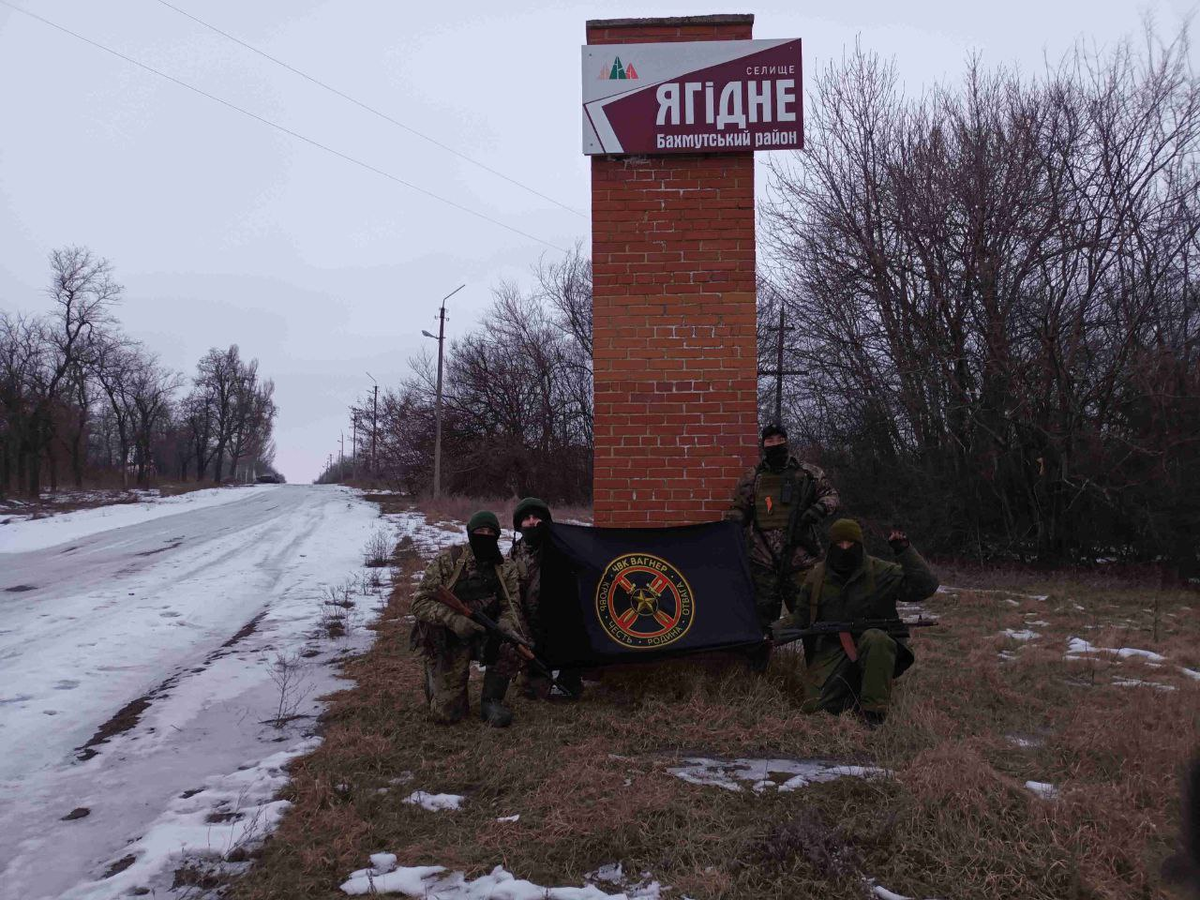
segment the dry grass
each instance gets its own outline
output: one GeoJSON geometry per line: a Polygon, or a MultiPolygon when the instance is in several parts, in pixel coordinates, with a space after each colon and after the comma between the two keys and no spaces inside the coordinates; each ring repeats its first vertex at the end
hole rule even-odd
{"type": "MultiPolygon", "coordinates": [[[[882,730],[870,733],[851,718],[807,717],[798,712],[796,657],[778,653],[765,677],[752,676],[738,661],[720,657],[611,671],[576,704],[514,701],[517,722],[509,731],[485,731],[476,718],[447,729],[426,721],[417,660],[408,650],[408,577],[423,565],[409,547],[398,550],[399,578],[373,650],[345,667],[359,687],[337,694],[324,723],[325,744],[295,766],[287,796],[295,805],[251,872],[231,895],[245,900],[339,897],[338,884],[372,852],[395,851],[404,865],[440,864],[478,875],[501,863],[518,876],[546,885],[576,885],[598,865],[621,860],[627,872],[647,872],[692,898],[842,898],[865,896],[864,876],[910,898],[1164,898],[1157,867],[1172,848],[1178,815],[1178,779],[1200,727],[1200,686],[1170,666],[1157,668],[1132,660],[1065,661],[1065,638],[1080,635],[1100,646],[1134,646],[1165,653],[1173,663],[1200,665],[1200,634],[1194,594],[1055,582],[1047,601],[975,591],[936,595],[925,606],[949,624],[916,637],[917,666],[901,680],[894,716],[882,730]],[[790,793],[735,793],[681,782],[664,769],[686,755],[819,758],[878,764],[895,773],[886,780],[843,779],[790,793]],[[399,801],[414,789],[464,794],[468,801],[458,813],[430,813],[399,801]],[[1004,628],[1022,629],[1032,619],[1041,637],[1025,645],[997,635],[1004,628]],[[1041,800],[1023,786],[1028,779],[1058,785],[1058,800],[1041,800]],[[1172,685],[1171,691],[1114,686],[1117,675],[1172,685]],[[413,772],[411,783],[389,784],[402,772],[413,772]],[[519,812],[516,824],[495,820],[519,812]]],[[[445,505],[437,514],[461,517],[461,510],[445,505]]]]}
{"type": "MultiPolygon", "coordinates": [[[[453,520],[465,523],[473,513],[482,509],[492,510],[498,516],[503,529],[511,529],[513,511],[521,498],[514,497],[500,498],[486,498],[446,495],[435,501],[431,497],[421,496],[416,503],[432,522],[443,520],[453,520]]],[[[574,521],[591,522],[593,517],[591,506],[552,506],[551,510],[555,521],[574,521]]]]}

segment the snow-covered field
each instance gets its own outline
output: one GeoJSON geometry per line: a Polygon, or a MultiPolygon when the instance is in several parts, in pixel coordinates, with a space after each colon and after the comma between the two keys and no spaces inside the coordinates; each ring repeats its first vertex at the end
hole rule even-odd
{"type": "Polygon", "coordinates": [[[28,552],[129,525],[140,524],[151,520],[240,501],[256,494],[272,490],[276,485],[257,485],[234,488],[211,488],[168,497],[149,497],[137,503],[122,503],[63,513],[39,519],[23,520],[15,516],[6,520],[9,524],[0,525],[0,553],[28,552]]]}
{"type": "Polygon", "coordinates": [[[360,627],[382,605],[387,583],[371,587],[361,566],[363,547],[376,529],[413,530],[380,519],[376,508],[345,488],[271,485],[235,491],[205,491],[157,502],[108,507],[0,526],[0,898],[109,898],[147,887],[163,897],[181,852],[222,852],[269,827],[285,806],[272,798],[284,781],[281,765],[315,745],[311,734],[319,696],[338,686],[331,663],[364,646],[371,634],[360,627]],[[321,635],[331,586],[350,590],[349,577],[357,578],[350,635],[336,639],[321,635]],[[93,744],[104,724],[129,726],[93,744]]]}

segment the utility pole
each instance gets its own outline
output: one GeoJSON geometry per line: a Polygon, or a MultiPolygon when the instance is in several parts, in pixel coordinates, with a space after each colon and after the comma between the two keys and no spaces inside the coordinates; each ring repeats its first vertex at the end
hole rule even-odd
{"type": "Polygon", "coordinates": [[[804,374],[799,370],[786,370],[784,367],[785,331],[795,330],[793,326],[786,325],[784,307],[781,301],[779,312],[779,324],[769,330],[778,330],[776,365],[775,370],[763,369],[758,370],[760,375],[770,375],[776,377],[775,417],[774,422],[782,423],[782,404],[783,382],[785,375],[804,374]]]}
{"type": "Polygon", "coordinates": [[[377,415],[378,384],[372,375],[367,371],[368,377],[374,382],[372,409],[371,432],[371,473],[373,477],[377,477],[378,473],[376,451],[377,415]]]}
{"type": "Polygon", "coordinates": [[[777,374],[775,420],[778,423],[782,422],[782,398],[784,371],[784,341],[785,329],[784,308],[781,302],[779,313],[777,352],[777,374]]]}
{"type": "MultiPolygon", "coordinates": [[[[435,426],[434,473],[433,496],[435,500],[440,498],[441,484],[441,455],[442,421],[443,371],[444,343],[445,335],[444,329],[446,318],[445,301],[465,287],[464,283],[442,299],[439,314],[439,331],[436,337],[438,344],[438,365],[435,410],[435,426]]],[[[427,337],[434,338],[429,332],[423,330],[422,334],[427,337]]]]}
{"type": "Polygon", "coordinates": [[[358,448],[358,410],[351,406],[353,436],[352,439],[352,453],[351,457],[352,471],[352,479],[357,468],[358,448]]]}
{"type": "Polygon", "coordinates": [[[339,465],[338,478],[339,482],[344,481],[344,431],[340,433],[339,446],[339,465]]]}

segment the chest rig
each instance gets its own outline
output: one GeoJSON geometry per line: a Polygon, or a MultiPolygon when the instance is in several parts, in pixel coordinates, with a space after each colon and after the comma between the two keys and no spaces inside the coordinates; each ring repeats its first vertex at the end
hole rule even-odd
{"type": "Polygon", "coordinates": [[[794,512],[802,501],[803,485],[802,481],[808,475],[790,466],[779,473],[767,469],[758,474],[755,485],[755,505],[754,509],[755,523],[761,531],[782,530],[787,528],[794,512]]]}
{"type": "Polygon", "coordinates": [[[490,611],[499,605],[500,594],[503,588],[494,566],[468,568],[467,563],[471,555],[470,550],[464,549],[455,564],[452,575],[447,587],[453,594],[473,611],[490,611]]]}

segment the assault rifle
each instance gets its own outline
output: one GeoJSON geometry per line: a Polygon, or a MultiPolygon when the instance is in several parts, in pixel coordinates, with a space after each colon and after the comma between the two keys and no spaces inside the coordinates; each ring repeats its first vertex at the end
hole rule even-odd
{"type": "Polygon", "coordinates": [[[776,645],[786,644],[808,637],[816,637],[826,635],[834,635],[838,637],[844,650],[851,661],[857,660],[857,648],[851,637],[876,628],[892,637],[909,637],[909,629],[940,626],[940,622],[919,617],[911,622],[898,618],[864,619],[840,622],[818,622],[806,628],[785,627],[773,631],[772,641],[776,645]]]}
{"type": "Polygon", "coordinates": [[[473,611],[447,588],[440,584],[433,592],[434,598],[453,611],[470,619],[478,624],[489,634],[503,641],[514,645],[518,654],[539,674],[549,679],[551,684],[572,698],[577,698],[577,692],[567,687],[556,678],[552,669],[533,652],[532,645],[527,641],[511,633],[481,611],[473,611]]]}

